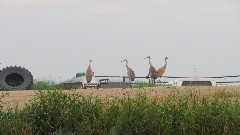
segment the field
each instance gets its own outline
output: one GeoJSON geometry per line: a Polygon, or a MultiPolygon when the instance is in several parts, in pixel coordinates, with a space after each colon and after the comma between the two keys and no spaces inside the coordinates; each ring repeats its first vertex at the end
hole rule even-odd
{"type": "MultiPolygon", "coordinates": [[[[127,94],[132,97],[136,96],[139,92],[143,92],[147,94],[147,96],[151,97],[160,96],[166,96],[173,92],[185,93],[186,91],[191,90],[199,95],[210,95],[216,92],[223,91],[228,92],[235,91],[239,91],[240,93],[240,86],[218,87],[207,87],[203,86],[197,87],[178,87],[164,86],[160,86],[158,87],[152,87],[138,89],[138,88],[129,89],[131,88],[124,89],[120,88],[108,89],[86,89],[68,90],[64,90],[64,92],[69,93],[76,93],[84,96],[88,96],[90,95],[94,97],[98,96],[102,98],[121,97],[125,97],[127,94]]],[[[25,104],[36,96],[36,90],[17,90],[15,91],[0,91],[0,95],[3,94],[7,93],[7,94],[3,99],[4,105],[4,109],[7,108],[13,108],[17,106],[20,108],[23,108],[25,104]]]]}
{"type": "Polygon", "coordinates": [[[200,134],[209,135],[217,135],[222,134],[227,135],[236,134],[240,134],[240,87],[204,87],[200,86],[196,87],[182,87],[160,86],[153,87],[118,89],[89,89],[67,90],[41,90],[37,91],[29,90],[7,91],[0,91],[0,134],[10,134],[39,135],[43,134],[56,135],[75,135],[80,134],[109,135],[120,135],[124,134],[133,135],[173,135],[177,134],[186,135],[196,135],[200,134]]]}

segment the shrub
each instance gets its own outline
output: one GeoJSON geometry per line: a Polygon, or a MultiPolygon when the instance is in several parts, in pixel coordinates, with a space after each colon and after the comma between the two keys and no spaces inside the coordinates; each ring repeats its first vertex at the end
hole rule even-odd
{"type": "Polygon", "coordinates": [[[76,74],[76,78],[79,77],[85,76],[86,75],[85,72],[80,72],[76,74]]]}
{"type": "Polygon", "coordinates": [[[99,99],[93,99],[89,97],[82,97],[77,94],[67,94],[57,90],[49,91],[44,92],[40,91],[36,94],[38,98],[34,99],[31,103],[26,106],[23,111],[25,114],[27,122],[32,124],[33,132],[35,134],[53,133],[61,129],[63,132],[68,131],[72,133],[91,134],[97,134],[101,132],[102,126],[101,120],[102,118],[102,101],[99,99]]]}
{"type": "Polygon", "coordinates": [[[169,85],[162,83],[161,84],[153,83],[139,82],[133,85],[134,88],[141,88],[150,87],[163,86],[169,86],[169,85]]]}
{"type": "Polygon", "coordinates": [[[57,84],[52,82],[48,82],[43,80],[38,80],[36,81],[35,81],[33,86],[33,90],[63,90],[64,88],[63,84],[57,84]]]}
{"type": "Polygon", "coordinates": [[[213,135],[224,134],[228,135],[233,134],[240,134],[240,108],[239,100],[240,94],[233,92],[218,92],[212,95],[198,95],[190,90],[188,92],[179,94],[176,90],[168,95],[160,98],[156,97],[150,99],[145,93],[139,93],[134,99],[128,96],[121,98],[112,98],[102,99],[98,97],[87,96],[87,98],[76,93],[68,94],[60,90],[49,90],[47,91],[38,91],[36,97],[21,110],[17,109],[0,110],[0,134],[44,134],[65,135],[86,134],[103,135],[107,134],[118,135],[125,134],[148,135],[161,134],[165,135],[180,134],[186,135],[199,134],[213,135]]]}

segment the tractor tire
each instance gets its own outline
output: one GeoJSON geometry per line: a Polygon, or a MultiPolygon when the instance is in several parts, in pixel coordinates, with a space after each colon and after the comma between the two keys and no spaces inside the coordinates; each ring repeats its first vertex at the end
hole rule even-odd
{"type": "Polygon", "coordinates": [[[13,66],[15,67],[11,66],[3,69],[0,73],[0,87],[5,90],[27,90],[32,89],[33,85],[33,77],[31,73],[26,69],[21,67],[13,66]]]}

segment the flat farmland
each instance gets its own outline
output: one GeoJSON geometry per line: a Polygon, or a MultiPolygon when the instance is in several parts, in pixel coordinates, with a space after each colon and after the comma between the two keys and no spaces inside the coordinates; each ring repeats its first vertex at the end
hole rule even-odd
{"type": "MultiPolygon", "coordinates": [[[[97,96],[103,98],[125,97],[127,96],[134,97],[138,94],[141,93],[146,93],[148,97],[155,97],[155,96],[159,97],[166,96],[174,92],[178,93],[180,95],[189,91],[190,90],[198,95],[211,95],[215,93],[216,92],[222,91],[231,92],[239,92],[240,94],[240,86],[225,86],[207,87],[203,86],[193,87],[180,87],[164,86],[161,86],[157,87],[150,87],[138,89],[139,88],[132,88],[134,89],[128,88],[124,89],[120,88],[108,89],[107,88],[103,89],[102,88],[98,89],[84,89],[68,90],[64,90],[62,91],[71,94],[79,94],[83,96],[91,96],[95,97],[97,96]]],[[[0,91],[1,96],[3,94],[6,96],[2,97],[2,101],[4,102],[3,107],[4,109],[9,108],[16,108],[14,107],[22,108],[32,99],[36,97],[38,91],[34,90],[16,90],[12,91],[0,91]]]]}

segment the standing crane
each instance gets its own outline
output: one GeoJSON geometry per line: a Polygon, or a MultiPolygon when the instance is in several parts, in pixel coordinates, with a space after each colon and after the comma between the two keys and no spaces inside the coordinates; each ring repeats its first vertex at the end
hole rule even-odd
{"type": "Polygon", "coordinates": [[[131,82],[132,81],[136,80],[135,79],[135,75],[134,71],[130,68],[129,68],[128,64],[128,60],[126,59],[125,59],[122,61],[120,62],[124,62],[125,60],[126,64],[127,72],[129,80],[129,85],[132,89],[131,82]]]}
{"type": "MultiPolygon", "coordinates": [[[[147,59],[148,57],[149,61],[149,64],[150,66],[148,75],[145,77],[148,79],[150,75],[151,80],[152,78],[151,83],[153,83],[154,82],[155,84],[155,79],[157,79],[157,71],[156,70],[152,65],[150,59],[152,58],[149,56],[143,59],[147,59]]],[[[149,80],[149,82],[150,82],[150,81],[149,80]]]]}
{"type": "Polygon", "coordinates": [[[160,77],[161,78],[164,73],[165,73],[167,65],[167,59],[169,58],[165,57],[165,64],[157,70],[157,77],[160,77]]]}
{"type": "Polygon", "coordinates": [[[86,77],[87,83],[90,83],[91,82],[94,75],[94,72],[92,71],[91,64],[92,60],[91,59],[88,67],[86,71],[86,77]]]}

